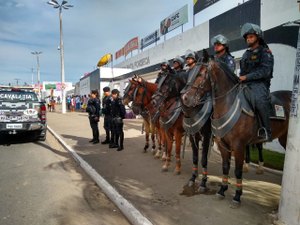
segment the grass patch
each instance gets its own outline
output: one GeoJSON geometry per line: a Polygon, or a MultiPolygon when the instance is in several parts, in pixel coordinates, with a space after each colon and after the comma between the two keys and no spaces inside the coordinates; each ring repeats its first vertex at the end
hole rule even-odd
{"type": "MultiPolygon", "coordinates": [[[[264,166],[270,168],[278,170],[283,170],[285,154],[280,153],[272,151],[267,149],[263,149],[263,152],[264,166]]],[[[250,151],[250,158],[251,162],[256,163],[258,163],[258,150],[255,148],[251,148],[250,151]]]]}

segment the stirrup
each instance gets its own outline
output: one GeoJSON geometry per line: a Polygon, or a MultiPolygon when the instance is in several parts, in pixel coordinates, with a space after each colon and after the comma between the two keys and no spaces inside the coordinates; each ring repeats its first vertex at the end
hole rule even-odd
{"type": "Polygon", "coordinates": [[[258,130],[257,135],[260,140],[264,142],[268,142],[272,141],[272,137],[269,137],[267,131],[265,127],[260,127],[258,130]]]}

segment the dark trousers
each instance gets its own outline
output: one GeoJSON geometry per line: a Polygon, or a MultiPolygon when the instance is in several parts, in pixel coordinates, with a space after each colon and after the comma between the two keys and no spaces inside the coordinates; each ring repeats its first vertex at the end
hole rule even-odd
{"type": "Polygon", "coordinates": [[[93,118],[91,117],[89,118],[90,124],[91,129],[92,127],[93,140],[95,141],[99,141],[99,135],[98,122],[95,122],[93,118]]]}
{"type": "Polygon", "coordinates": [[[115,118],[113,118],[112,121],[112,139],[114,144],[120,146],[122,149],[123,147],[124,137],[123,124],[123,120],[118,120],[115,118]]]}
{"type": "Polygon", "coordinates": [[[109,115],[105,115],[104,120],[104,128],[106,133],[106,137],[105,141],[111,141],[111,135],[110,135],[112,128],[112,117],[109,115]]]}

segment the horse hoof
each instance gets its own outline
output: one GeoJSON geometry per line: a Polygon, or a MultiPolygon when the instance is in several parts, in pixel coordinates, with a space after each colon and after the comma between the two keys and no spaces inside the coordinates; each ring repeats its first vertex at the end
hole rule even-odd
{"type": "Polygon", "coordinates": [[[222,200],[225,198],[225,195],[219,194],[221,193],[216,193],[216,195],[217,199],[222,200]]]}
{"type": "Polygon", "coordinates": [[[167,166],[163,166],[161,170],[163,172],[168,172],[168,167],[167,166]]]}
{"type": "Polygon", "coordinates": [[[230,208],[235,209],[240,207],[241,203],[240,201],[232,200],[231,205],[230,203],[230,208]]]}
{"type": "Polygon", "coordinates": [[[181,171],[179,170],[175,170],[174,173],[176,175],[180,175],[181,173],[181,171]]]}
{"type": "MultiPolygon", "coordinates": [[[[207,191],[207,187],[201,186],[200,185],[198,189],[199,193],[205,193],[207,191]]],[[[224,195],[224,197],[225,197],[225,196],[224,195]]]]}
{"type": "Polygon", "coordinates": [[[257,174],[259,175],[264,174],[264,170],[262,169],[257,169],[256,171],[256,175],[257,174]]]}
{"type": "Polygon", "coordinates": [[[195,184],[195,182],[190,180],[189,181],[187,184],[188,187],[193,187],[195,184]]]}

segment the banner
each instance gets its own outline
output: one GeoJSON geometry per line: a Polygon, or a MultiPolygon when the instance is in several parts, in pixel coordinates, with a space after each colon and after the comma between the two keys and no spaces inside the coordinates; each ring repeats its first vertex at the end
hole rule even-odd
{"type": "Polygon", "coordinates": [[[115,59],[117,59],[122,56],[124,56],[124,48],[122,48],[116,52],[115,55],[115,59]]]}
{"type": "Polygon", "coordinates": [[[160,39],[159,35],[159,31],[157,29],[156,31],[152,33],[145,37],[146,38],[141,39],[141,46],[140,48],[142,49],[159,40],[160,39]]]}
{"type": "Polygon", "coordinates": [[[219,1],[220,0],[194,0],[193,13],[194,15],[208,7],[215,3],[219,1]]]}
{"type": "Polygon", "coordinates": [[[188,22],[188,5],[185,5],[185,6],[175,12],[168,17],[161,21],[160,26],[160,32],[163,36],[164,35],[170,31],[188,22]]]}
{"type": "Polygon", "coordinates": [[[134,51],[132,50],[138,49],[138,37],[136,37],[134,38],[127,42],[127,43],[124,47],[124,55],[127,56],[129,52],[134,51]]]}

